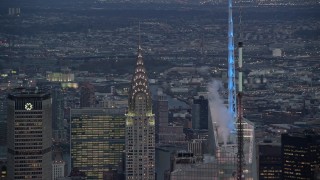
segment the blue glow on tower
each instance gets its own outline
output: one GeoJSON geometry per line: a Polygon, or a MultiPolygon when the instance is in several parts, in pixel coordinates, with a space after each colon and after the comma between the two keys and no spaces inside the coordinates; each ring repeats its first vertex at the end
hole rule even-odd
{"type": "MultiPolygon", "coordinates": [[[[228,20],[228,98],[229,112],[231,116],[233,119],[233,123],[236,122],[237,115],[236,108],[236,96],[235,77],[235,69],[234,50],[234,40],[233,27],[232,8],[232,0],[229,0],[229,4],[228,9],[229,13],[228,20]]],[[[228,126],[230,127],[234,127],[234,124],[230,125],[228,126]]]]}

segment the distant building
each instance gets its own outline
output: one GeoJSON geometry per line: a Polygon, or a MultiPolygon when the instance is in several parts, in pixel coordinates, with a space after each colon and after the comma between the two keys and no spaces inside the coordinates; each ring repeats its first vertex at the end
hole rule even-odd
{"type": "Polygon", "coordinates": [[[208,118],[209,114],[208,107],[208,99],[204,98],[204,96],[199,96],[201,97],[196,98],[193,100],[192,111],[192,125],[193,129],[208,129],[208,118]]]}
{"type": "Polygon", "coordinates": [[[52,180],[57,180],[59,178],[66,177],[66,163],[63,159],[62,150],[58,145],[53,146],[55,147],[53,154],[52,171],[52,180]]]}
{"type": "Polygon", "coordinates": [[[183,131],[183,126],[169,125],[167,126],[161,126],[160,125],[159,130],[161,133],[159,133],[159,143],[164,144],[184,144],[186,143],[185,139],[185,135],[183,131]]]}
{"type": "Polygon", "coordinates": [[[282,50],[277,48],[278,49],[273,49],[272,52],[272,56],[277,57],[282,57],[282,50]]]}
{"type": "Polygon", "coordinates": [[[7,131],[8,145],[8,178],[17,180],[21,179],[52,179],[52,149],[52,104],[51,95],[48,93],[40,91],[36,89],[20,89],[8,95],[8,127],[7,131]]]}
{"type": "Polygon", "coordinates": [[[52,115],[52,121],[53,133],[53,137],[55,142],[60,141],[58,142],[65,141],[66,141],[66,135],[67,133],[65,129],[64,128],[64,98],[63,93],[60,87],[55,87],[51,90],[52,98],[52,108],[53,106],[52,115]]]}
{"type": "Polygon", "coordinates": [[[9,8],[8,11],[8,15],[13,16],[19,16],[21,12],[20,8],[9,8]]]}
{"type": "Polygon", "coordinates": [[[173,159],[172,166],[173,164],[172,171],[170,174],[170,180],[207,180],[218,179],[217,175],[218,173],[217,163],[214,162],[214,157],[210,156],[205,157],[203,162],[196,162],[196,156],[195,158],[193,153],[180,151],[176,153],[173,159]]]}
{"type": "Polygon", "coordinates": [[[74,74],[72,73],[68,73],[70,72],[66,73],[55,72],[53,73],[51,72],[47,74],[47,80],[51,82],[73,82],[74,80],[74,74]]]}
{"type": "Polygon", "coordinates": [[[158,91],[158,94],[157,94],[153,104],[153,109],[155,116],[155,126],[156,142],[159,142],[159,136],[161,136],[160,134],[166,133],[165,132],[168,126],[168,110],[169,112],[168,101],[166,95],[161,92],[163,91],[158,91]]]}
{"type": "Polygon", "coordinates": [[[147,75],[142,55],[142,50],[140,45],[138,49],[138,54],[135,71],[132,78],[132,82],[129,94],[129,98],[128,102],[129,106],[126,122],[126,180],[155,180],[155,121],[154,114],[152,114],[152,101],[150,92],[149,87],[147,75]]]}
{"type": "Polygon", "coordinates": [[[65,177],[65,168],[66,164],[65,161],[61,160],[62,161],[53,161],[52,166],[52,171],[53,175],[52,180],[57,180],[58,178],[65,177]]]}
{"type": "Polygon", "coordinates": [[[5,162],[7,158],[6,155],[7,157],[7,103],[6,96],[0,96],[0,162],[3,161],[5,162]]]}
{"type": "Polygon", "coordinates": [[[83,180],[87,179],[85,173],[78,170],[80,169],[77,168],[73,168],[71,171],[69,176],[67,177],[56,178],[58,179],[56,180],[83,180]]]}
{"type": "Polygon", "coordinates": [[[0,122],[0,161],[4,161],[5,162],[7,158],[6,155],[7,157],[7,122],[1,121],[0,122]]]}
{"type": "Polygon", "coordinates": [[[59,130],[63,129],[64,109],[64,99],[62,89],[59,87],[55,87],[51,89],[52,101],[52,108],[53,106],[52,115],[52,126],[54,130],[59,130]]]}
{"type": "Polygon", "coordinates": [[[272,143],[271,141],[264,141],[264,142],[257,144],[257,149],[256,153],[257,157],[257,175],[259,180],[272,179],[281,179],[282,175],[282,169],[281,148],[281,144],[272,143]]]}
{"type": "Polygon", "coordinates": [[[282,180],[310,179],[309,180],[315,179],[315,171],[317,167],[320,163],[320,135],[310,131],[306,130],[302,132],[297,132],[285,134],[282,134],[281,139],[282,147],[281,145],[282,165],[282,174],[283,172],[282,180]]]}
{"type": "Polygon", "coordinates": [[[80,107],[95,107],[95,89],[93,85],[89,83],[84,83],[84,84],[80,86],[80,107]]]}
{"type": "Polygon", "coordinates": [[[111,171],[117,171],[122,159],[122,154],[125,149],[125,108],[120,109],[116,108],[109,109],[99,108],[84,108],[82,109],[71,109],[71,158],[72,168],[84,173],[88,179],[103,179],[105,173],[111,171]]]}

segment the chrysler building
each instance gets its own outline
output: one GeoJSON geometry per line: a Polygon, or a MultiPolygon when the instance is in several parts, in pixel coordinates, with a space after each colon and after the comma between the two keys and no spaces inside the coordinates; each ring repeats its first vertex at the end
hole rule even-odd
{"type": "Polygon", "coordinates": [[[142,50],[139,44],[138,53],[135,71],[133,76],[132,81],[131,87],[129,93],[129,98],[128,102],[129,106],[128,112],[126,115],[126,180],[155,180],[155,121],[154,114],[152,114],[152,101],[151,96],[148,85],[148,80],[146,72],[142,55],[142,50]]]}

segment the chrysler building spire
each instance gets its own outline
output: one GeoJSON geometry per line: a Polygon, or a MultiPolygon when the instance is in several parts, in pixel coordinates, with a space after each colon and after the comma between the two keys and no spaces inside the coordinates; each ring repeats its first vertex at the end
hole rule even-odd
{"type": "Polygon", "coordinates": [[[126,120],[126,180],[155,180],[155,123],[154,114],[152,114],[152,103],[150,91],[148,86],[148,80],[142,54],[142,49],[140,45],[140,36],[139,38],[139,42],[136,65],[134,73],[132,79],[131,86],[128,99],[129,107],[126,120]]]}
{"type": "Polygon", "coordinates": [[[144,113],[148,112],[151,113],[151,110],[152,102],[148,85],[148,80],[145,67],[144,68],[144,63],[142,53],[142,49],[139,43],[138,49],[138,53],[137,58],[135,71],[132,80],[132,82],[129,94],[129,112],[136,113],[138,113],[137,110],[136,104],[137,96],[144,96],[146,101],[145,102],[145,111],[144,113]]]}

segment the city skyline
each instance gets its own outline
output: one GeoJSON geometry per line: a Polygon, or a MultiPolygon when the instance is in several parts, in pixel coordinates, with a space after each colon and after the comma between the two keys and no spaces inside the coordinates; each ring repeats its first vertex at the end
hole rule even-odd
{"type": "Polygon", "coordinates": [[[237,179],[256,180],[269,178],[292,179],[303,178],[316,179],[320,178],[320,161],[316,158],[320,152],[320,68],[319,64],[320,24],[320,7],[317,1],[262,0],[206,1],[189,0],[181,1],[172,0],[103,1],[79,0],[57,1],[6,1],[0,4],[0,158],[1,178],[10,179],[15,175],[17,179],[47,179],[60,180],[79,179],[124,180],[139,179],[180,180],[237,179]],[[37,157],[28,156],[37,153],[37,157]],[[27,139],[34,136],[40,137],[27,139]]]}

